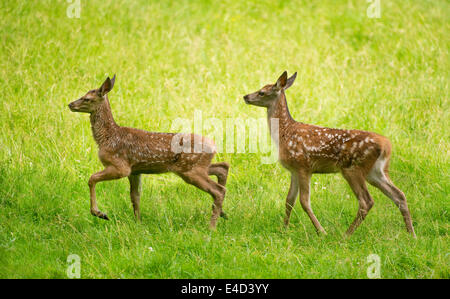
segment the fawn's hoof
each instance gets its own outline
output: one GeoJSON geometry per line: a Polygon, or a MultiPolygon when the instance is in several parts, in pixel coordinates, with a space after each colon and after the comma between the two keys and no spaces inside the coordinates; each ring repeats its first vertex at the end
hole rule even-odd
{"type": "Polygon", "coordinates": [[[108,216],[106,214],[102,213],[100,214],[102,215],[97,216],[100,218],[105,220],[109,220],[108,216]]]}
{"type": "Polygon", "coordinates": [[[92,215],[100,218],[105,220],[109,220],[108,216],[104,213],[100,211],[91,211],[91,213],[92,215]]]}
{"type": "Polygon", "coordinates": [[[212,231],[215,231],[216,230],[217,222],[217,218],[213,219],[210,221],[209,229],[212,231]]]}
{"type": "Polygon", "coordinates": [[[228,217],[226,213],[222,211],[220,214],[220,216],[226,220],[228,220],[228,217]]]}
{"type": "Polygon", "coordinates": [[[317,233],[319,236],[326,236],[327,234],[328,233],[324,230],[318,230],[317,233]]]}
{"type": "MultiPolygon", "coordinates": [[[[227,214],[223,211],[220,212],[220,217],[224,218],[226,221],[228,218],[227,214]]],[[[214,210],[215,206],[213,203],[212,208],[214,212],[214,210]]]]}

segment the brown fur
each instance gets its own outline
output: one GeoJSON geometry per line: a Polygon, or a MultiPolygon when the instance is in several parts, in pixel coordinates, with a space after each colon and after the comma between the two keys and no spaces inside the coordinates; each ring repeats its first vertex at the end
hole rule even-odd
{"type": "Polygon", "coordinates": [[[275,84],[265,86],[257,92],[243,96],[246,103],[267,108],[269,125],[271,124],[271,119],[278,119],[279,129],[279,160],[283,166],[291,172],[291,185],[286,201],[286,210],[285,225],[288,225],[291,211],[298,193],[300,190],[300,201],[303,208],[310,218],[318,232],[326,233],[313,213],[310,204],[310,178],[313,173],[330,173],[341,172],[351,187],[359,202],[359,208],[356,218],[347,231],[348,236],[352,234],[364,219],[374,203],[367,189],[366,180],[378,188],[395,202],[402,213],[408,231],[415,236],[410,215],[404,194],[390,181],[388,174],[388,168],[391,150],[391,144],[387,138],[375,133],[357,130],[348,130],[334,129],[296,122],[291,116],[288,109],[284,91],[292,85],[296,77],[296,72],[289,80],[285,71],[275,84]]]}
{"type": "Polygon", "coordinates": [[[186,182],[195,186],[211,195],[214,200],[213,211],[210,223],[211,228],[215,228],[218,216],[226,217],[222,210],[222,206],[226,190],[225,186],[228,173],[229,165],[225,162],[210,164],[215,154],[215,147],[214,142],[204,137],[192,134],[187,135],[187,140],[191,140],[191,152],[177,152],[172,150],[172,139],[176,134],[168,133],[149,132],[133,128],[123,127],[117,125],[113,118],[107,94],[113,87],[115,80],[115,76],[112,80],[108,78],[99,89],[92,90],[80,99],[69,104],[69,108],[73,111],[90,113],[91,126],[94,138],[99,147],[99,158],[105,169],[92,175],[89,180],[91,208],[91,214],[104,219],[109,219],[106,215],[98,209],[96,199],[95,186],[98,182],[128,177],[130,184],[130,194],[136,218],[140,219],[140,200],[141,174],[156,174],[168,172],[173,172],[182,178],[186,182]],[[214,175],[218,177],[218,182],[211,180],[207,175],[214,175]],[[200,151],[193,149],[197,145],[200,151]]]}

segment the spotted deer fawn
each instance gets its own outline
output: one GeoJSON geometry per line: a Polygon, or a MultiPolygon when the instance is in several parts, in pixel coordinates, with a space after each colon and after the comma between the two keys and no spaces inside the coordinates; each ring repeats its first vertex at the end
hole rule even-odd
{"type": "Polygon", "coordinates": [[[116,124],[112,114],[107,94],[112,90],[115,80],[115,75],[112,79],[108,77],[100,88],[88,91],[83,97],[69,104],[70,111],[89,113],[93,136],[99,148],[98,156],[105,169],[94,174],[89,178],[90,198],[90,210],[92,215],[108,220],[107,215],[98,209],[96,199],[95,187],[98,182],[128,177],[130,185],[130,195],[136,219],[140,220],[140,204],[141,174],[156,174],[170,172],[177,174],[186,182],[195,186],[211,195],[214,200],[212,216],[210,222],[210,227],[214,229],[219,215],[226,218],[225,213],[221,210],[226,191],[225,185],[227,180],[229,166],[226,162],[210,164],[215,154],[215,147],[214,142],[204,137],[192,134],[185,134],[179,144],[184,147],[182,152],[173,146],[178,141],[176,133],[165,133],[149,132],[133,128],[123,127],[116,124]],[[218,179],[217,183],[208,176],[215,175],[218,179]]]}
{"type": "Polygon", "coordinates": [[[279,148],[279,160],[284,168],[290,171],[291,175],[290,188],[286,200],[286,215],[284,221],[286,227],[289,223],[290,215],[297,196],[300,190],[300,201],[303,209],[307,214],[315,227],[318,233],[326,233],[314,214],[310,204],[310,181],[312,173],[332,173],[341,172],[358,199],[359,207],[356,217],[345,234],[351,235],[362,222],[372,207],[374,202],[368,191],[365,181],[378,188],[396,204],[400,210],[405,222],[407,231],[415,237],[413,226],[405,195],[392,182],[389,177],[388,172],[391,149],[390,141],[385,137],[375,133],[357,130],[345,130],[328,128],[297,122],[291,117],[287,105],[285,92],[295,81],[297,73],[288,78],[286,70],[279,78],[276,83],[267,85],[256,92],[244,96],[244,100],[248,104],[267,108],[269,128],[273,120],[278,119],[278,134],[274,134],[271,127],[271,134],[279,148]]]}

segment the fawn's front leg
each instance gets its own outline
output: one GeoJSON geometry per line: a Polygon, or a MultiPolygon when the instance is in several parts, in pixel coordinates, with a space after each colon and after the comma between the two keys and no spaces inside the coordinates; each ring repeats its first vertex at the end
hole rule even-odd
{"type": "Polygon", "coordinates": [[[91,214],[100,218],[107,220],[110,220],[105,213],[101,212],[98,208],[97,204],[96,199],[95,185],[99,182],[109,180],[118,179],[129,175],[130,171],[129,167],[116,167],[111,165],[107,167],[102,171],[96,173],[91,176],[88,183],[90,190],[90,210],[91,214]]]}
{"type": "Polygon", "coordinates": [[[311,174],[307,172],[301,171],[299,171],[299,180],[300,198],[300,202],[304,211],[306,212],[314,226],[315,226],[317,233],[327,234],[326,233],[326,232],[317,219],[312,210],[310,202],[310,188],[311,174]]]}
{"type": "Polygon", "coordinates": [[[291,176],[291,180],[290,187],[286,200],[285,209],[286,207],[286,215],[284,219],[284,224],[286,228],[289,224],[290,215],[293,207],[295,204],[296,199],[299,192],[299,187],[298,174],[292,171],[291,176]]]}
{"type": "Polygon", "coordinates": [[[134,175],[133,174],[128,176],[130,184],[130,195],[134,211],[134,215],[139,222],[141,220],[140,213],[140,202],[141,182],[141,176],[140,174],[134,175]]]}

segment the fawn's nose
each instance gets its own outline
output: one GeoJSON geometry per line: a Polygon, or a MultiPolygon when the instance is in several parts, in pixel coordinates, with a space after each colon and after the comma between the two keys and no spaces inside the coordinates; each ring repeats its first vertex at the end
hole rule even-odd
{"type": "Polygon", "coordinates": [[[249,95],[245,95],[243,98],[245,98],[243,99],[247,101],[249,99],[249,95]]]}

